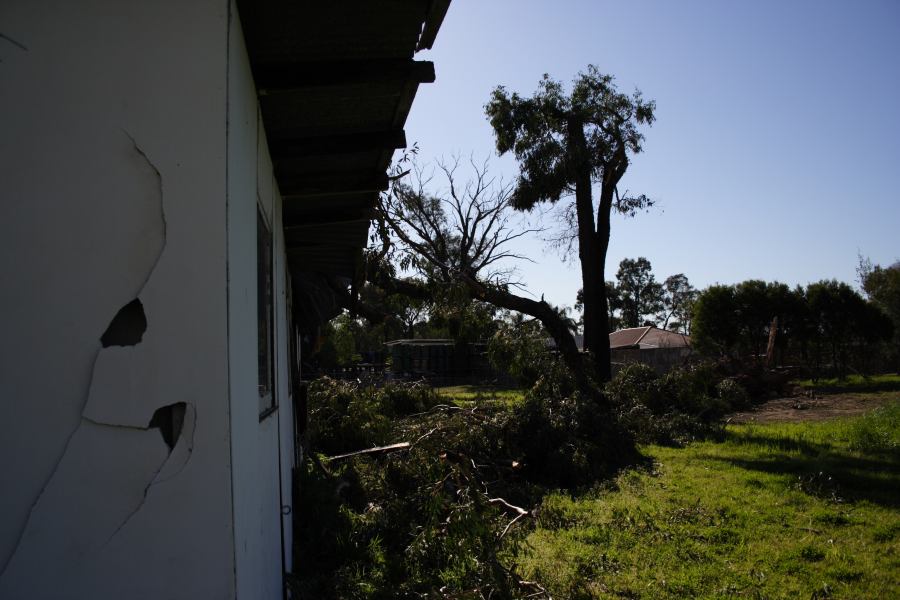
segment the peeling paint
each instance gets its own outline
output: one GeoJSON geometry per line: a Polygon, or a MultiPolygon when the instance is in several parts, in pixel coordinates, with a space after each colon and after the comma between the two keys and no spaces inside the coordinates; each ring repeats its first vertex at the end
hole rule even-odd
{"type": "Polygon", "coordinates": [[[178,402],[173,404],[161,407],[156,410],[147,427],[154,427],[159,429],[164,441],[169,448],[170,453],[181,436],[184,423],[186,405],[182,402],[178,402]]]}
{"type": "MultiPolygon", "coordinates": [[[[62,451],[44,483],[30,506],[28,516],[21,526],[12,550],[0,568],[0,583],[2,581],[20,548],[40,502],[53,480],[58,476],[61,465],[69,452],[73,440],[85,424],[104,425],[146,431],[147,428],[108,424],[85,417],[85,411],[89,407],[98,363],[102,354],[109,351],[104,347],[108,345],[102,342],[92,361],[91,372],[81,409],[81,420],[68,436],[62,451]]],[[[161,232],[160,248],[145,278],[134,295],[135,300],[125,306],[131,306],[136,302],[140,304],[139,297],[150,281],[165,251],[167,240],[167,225],[164,200],[162,175],[157,167],[138,144],[134,137],[127,130],[121,129],[131,142],[134,149],[155,175],[160,214],[161,232]]],[[[172,453],[171,447],[168,455],[145,488],[142,502],[116,530],[117,533],[137,511],[146,499],[147,492],[165,466],[172,453]]],[[[0,33],[0,37],[28,51],[23,45],[0,33]]],[[[146,330],[147,320],[141,304],[141,315],[144,320],[144,330],[146,330]]],[[[124,307],[112,319],[110,327],[122,311],[124,307]]],[[[135,344],[141,342],[139,338],[135,344]]]]}
{"type": "Polygon", "coordinates": [[[192,455],[197,422],[195,405],[188,403],[177,403],[158,408],[154,415],[172,413],[175,406],[183,407],[183,426],[170,449],[160,437],[147,435],[158,426],[152,422],[143,427],[100,422],[84,417],[74,436],[69,450],[61,459],[57,474],[48,483],[46,491],[33,508],[35,527],[26,529],[10,561],[9,577],[0,577],[0,598],[10,589],[22,589],[23,582],[34,580],[34,570],[47,561],[58,564],[67,561],[68,567],[76,568],[80,562],[102,551],[126,528],[145,506],[153,488],[177,477],[185,469],[192,455]]]}
{"type": "MultiPolygon", "coordinates": [[[[170,446],[167,440],[166,442],[170,449],[169,456],[156,472],[151,480],[144,489],[142,498],[140,502],[134,509],[111,534],[104,544],[104,547],[111,542],[119,532],[123,530],[132,519],[143,507],[146,502],[151,488],[156,485],[172,479],[182,472],[193,452],[193,441],[196,428],[196,411],[194,406],[183,403],[177,403],[177,405],[181,405],[185,411],[182,415],[183,418],[187,418],[188,412],[186,407],[190,406],[191,421],[193,421],[192,432],[189,439],[186,444],[187,454],[182,463],[178,468],[176,472],[164,478],[160,477],[172,459],[175,447],[182,438],[180,430],[178,435],[170,446]]],[[[154,415],[154,420],[161,409],[167,407],[161,407],[154,415]]],[[[148,428],[153,428],[152,421],[148,428]]]]}
{"type": "Polygon", "coordinates": [[[190,421],[191,425],[190,429],[191,431],[188,436],[181,436],[184,442],[175,446],[172,450],[170,458],[164,466],[155,483],[156,485],[167,482],[176,478],[185,469],[193,454],[194,444],[198,420],[197,416],[196,407],[192,404],[186,404],[185,421],[190,421]]]}
{"type": "Polygon", "coordinates": [[[0,582],[0,597],[21,597],[24,590],[32,590],[34,597],[53,597],[42,590],[51,589],[40,581],[42,569],[48,564],[56,565],[58,575],[63,579],[74,576],[82,564],[101,549],[113,532],[143,504],[145,489],[171,455],[156,432],[100,425],[83,420],[76,432],[54,476],[33,508],[28,524],[0,582]]]}
{"type": "Polygon", "coordinates": [[[119,310],[100,339],[101,344],[103,348],[114,346],[133,346],[139,344],[147,328],[147,319],[141,301],[137,297],[119,310]]]}

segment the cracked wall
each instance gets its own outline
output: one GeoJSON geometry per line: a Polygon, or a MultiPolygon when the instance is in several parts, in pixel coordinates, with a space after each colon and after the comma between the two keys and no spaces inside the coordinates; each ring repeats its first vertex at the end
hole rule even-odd
{"type": "Polygon", "coordinates": [[[0,598],[115,597],[142,598],[234,597],[229,470],[225,204],[225,86],[228,9],[227,2],[155,3],[96,1],[88,3],[4,3],[0,8],[0,114],[6,143],[0,145],[0,174],[5,196],[0,205],[0,270],[5,286],[0,305],[5,332],[0,347],[0,454],[7,461],[0,480],[0,598]]]}

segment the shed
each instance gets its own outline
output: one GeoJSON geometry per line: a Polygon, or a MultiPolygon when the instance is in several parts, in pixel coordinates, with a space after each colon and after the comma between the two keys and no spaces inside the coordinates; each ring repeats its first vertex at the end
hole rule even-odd
{"type": "Polygon", "coordinates": [[[391,359],[391,373],[394,378],[425,378],[436,384],[446,384],[480,381],[496,376],[486,356],[486,343],[482,342],[460,344],[451,339],[401,339],[389,341],[385,345],[389,351],[391,359]]]}

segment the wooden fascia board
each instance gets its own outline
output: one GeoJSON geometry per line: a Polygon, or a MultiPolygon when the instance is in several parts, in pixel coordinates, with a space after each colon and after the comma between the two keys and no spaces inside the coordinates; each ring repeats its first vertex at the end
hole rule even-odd
{"type": "Polygon", "coordinates": [[[255,66],[253,72],[259,96],[299,90],[315,87],[354,85],[372,83],[399,82],[430,83],[435,81],[434,63],[429,61],[417,61],[405,59],[379,59],[373,60],[304,62],[255,66]]]}

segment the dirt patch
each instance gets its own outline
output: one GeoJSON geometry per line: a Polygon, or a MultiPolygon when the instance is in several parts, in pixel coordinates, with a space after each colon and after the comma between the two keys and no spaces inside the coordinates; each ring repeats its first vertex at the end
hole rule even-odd
{"type": "Polygon", "coordinates": [[[750,411],[735,413],[728,418],[730,423],[759,423],[816,421],[836,418],[857,416],[893,401],[900,401],[900,392],[874,393],[851,393],[835,394],[812,397],[799,396],[769,400],[750,411]]]}

